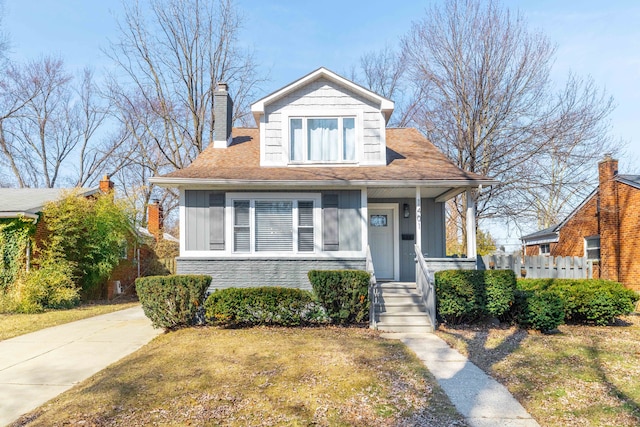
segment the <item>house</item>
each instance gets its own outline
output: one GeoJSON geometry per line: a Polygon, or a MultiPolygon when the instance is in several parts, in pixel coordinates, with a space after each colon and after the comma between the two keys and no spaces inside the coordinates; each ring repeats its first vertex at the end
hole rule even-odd
{"type": "MultiPolygon", "coordinates": [[[[5,222],[12,221],[32,221],[35,226],[34,239],[36,243],[42,241],[46,236],[46,228],[44,222],[40,219],[40,215],[45,205],[50,202],[58,200],[71,191],[76,191],[79,197],[90,197],[100,192],[100,187],[92,188],[18,188],[0,188],[0,219],[5,222]]],[[[27,268],[29,268],[32,257],[31,251],[32,247],[29,243],[26,247],[25,259],[27,268]]]]}
{"type": "Polygon", "coordinates": [[[419,247],[434,268],[476,268],[474,200],[470,190],[494,184],[495,180],[459,169],[415,128],[386,128],[394,107],[393,102],[324,68],[320,68],[253,103],[250,108],[258,128],[232,128],[231,118],[232,102],[225,84],[219,84],[215,93],[215,139],[189,167],[150,179],[157,186],[180,189],[180,255],[177,261],[177,273],[198,273],[212,275],[212,287],[275,285],[293,287],[310,287],[306,273],[312,269],[366,269],[368,252],[378,280],[415,282],[415,244],[419,247]],[[465,191],[468,195],[468,259],[445,259],[445,202],[465,191]]]}
{"type": "Polygon", "coordinates": [[[598,163],[599,186],[581,202],[561,223],[521,238],[527,255],[575,256],[586,257],[594,262],[593,277],[618,281],[635,290],[640,291],[640,214],[640,175],[618,175],[618,161],[608,154],[598,163]]]}
{"type": "MultiPolygon", "coordinates": [[[[6,188],[0,188],[0,222],[5,223],[13,221],[26,221],[32,223],[34,237],[25,243],[24,268],[31,269],[32,251],[37,251],[43,241],[48,238],[48,232],[42,212],[47,203],[59,200],[73,191],[78,197],[93,197],[101,193],[108,193],[114,191],[114,184],[106,174],[97,187],[89,188],[26,188],[22,189],[6,188]]],[[[163,231],[163,221],[162,208],[155,202],[148,207],[148,228],[139,227],[135,232],[133,227],[129,238],[123,244],[121,261],[111,274],[105,287],[103,296],[112,299],[116,294],[125,293],[133,293],[133,284],[136,278],[142,275],[167,273],[166,269],[158,263],[158,258],[154,251],[154,242],[160,238],[170,242],[178,240],[163,231]]],[[[3,278],[2,284],[5,280],[9,283],[13,282],[15,272],[7,269],[7,273],[10,277],[3,278]]],[[[2,264],[0,268],[0,272],[5,272],[5,268],[10,266],[2,264]]],[[[5,262],[4,256],[0,256],[1,261],[5,262]]],[[[3,249],[0,245],[0,255],[3,249]]]]}

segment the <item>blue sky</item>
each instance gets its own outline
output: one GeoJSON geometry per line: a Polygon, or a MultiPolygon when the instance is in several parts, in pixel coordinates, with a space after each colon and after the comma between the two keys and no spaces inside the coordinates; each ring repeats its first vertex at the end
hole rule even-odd
{"type": "MultiPolygon", "coordinates": [[[[254,48],[262,73],[271,76],[260,95],[271,92],[321,66],[339,73],[348,73],[352,66],[357,65],[362,54],[388,45],[396,46],[400,38],[409,30],[412,21],[421,19],[431,1],[329,0],[314,3],[297,0],[270,1],[266,0],[237,0],[238,7],[242,10],[244,27],[241,38],[243,44],[254,48]]],[[[578,1],[536,0],[502,0],[513,10],[519,10],[526,18],[531,28],[542,30],[557,47],[556,61],[552,77],[561,85],[570,70],[582,76],[590,76],[616,100],[617,108],[611,116],[612,135],[628,143],[627,154],[620,158],[620,173],[640,173],[640,3],[635,0],[582,0],[578,1]]],[[[71,70],[79,70],[88,65],[98,73],[110,64],[99,50],[117,37],[115,17],[121,13],[121,0],[5,0],[3,26],[11,37],[13,58],[18,60],[33,59],[45,54],[56,54],[62,57],[71,70]]]]}
{"type": "MultiPolygon", "coordinates": [[[[254,48],[263,74],[269,74],[270,80],[262,87],[264,95],[323,65],[339,73],[348,73],[363,53],[389,45],[396,46],[399,40],[409,29],[412,21],[422,18],[430,1],[391,2],[379,0],[350,1],[324,0],[321,5],[295,0],[270,1],[264,0],[236,0],[243,15],[242,43],[254,48]]],[[[612,117],[612,134],[628,142],[628,155],[621,158],[621,172],[640,172],[640,136],[638,132],[638,113],[640,100],[640,2],[616,0],[608,1],[504,0],[505,4],[524,15],[532,28],[541,30],[558,46],[553,78],[562,83],[570,69],[583,77],[589,75],[616,100],[617,108],[612,117]]],[[[110,65],[100,50],[117,37],[115,18],[121,11],[121,0],[5,0],[4,27],[11,37],[13,58],[20,60],[36,58],[44,54],[59,54],[73,71],[89,66],[99,72],[110,65]]]]}

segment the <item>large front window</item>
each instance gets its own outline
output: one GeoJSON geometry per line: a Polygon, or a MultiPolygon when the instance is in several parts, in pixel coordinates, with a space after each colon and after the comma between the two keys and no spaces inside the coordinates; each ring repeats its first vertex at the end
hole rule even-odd
{"type": "Polygon", "coordinates": [[[287,252],[296,253],[315,252],[316,226],[317,221],[314,208],[318,202],[314,200],[288,199],[268,198],[266,199],[233,199],[233,238],[234,244],[233,251],[239,253],[268,252],[274,253],[287,252]]]}
{"type": "Polygon", "coordinates": [[[290,160],[296,162],[328,162],[355,161],[356,157],[355,117],[323,117],[319,118],[290,118],[290,160]]]}

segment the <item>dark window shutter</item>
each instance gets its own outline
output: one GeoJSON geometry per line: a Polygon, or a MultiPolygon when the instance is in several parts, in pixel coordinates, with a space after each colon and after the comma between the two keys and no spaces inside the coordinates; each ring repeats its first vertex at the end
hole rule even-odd
{"type": "Polygon", "coordinates": [[[224,218],[225,194],[221,192],[213,192],[209,194],[209,213],[210,235],[210,250],[225,250],[224,227],[224,218]]]}
{"type": "Polygon", "coordinates": [[[338,194],[329,194],[323,194],[323,247],[325,251],[335,251],[339,250],[339,235],[338,194]]]}

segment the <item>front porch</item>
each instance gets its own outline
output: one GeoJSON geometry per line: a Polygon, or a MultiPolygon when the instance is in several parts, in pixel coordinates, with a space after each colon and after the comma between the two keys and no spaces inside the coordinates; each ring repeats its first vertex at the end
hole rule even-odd
{"type": "Polygon", "coordinates": [[[377,280],[382,281],[416,282],[416,249],[424,257],[432,272],[450,269],[476,269],[476,246],[475,201],[471,187],[425,187],[368,188],[364,191],[363,204],[367,208],[363,210],[367,228],[367,241],[371,254],[371,261],[375,269],[377,280]],[[446,216],[445,207],[446,201],[466,191],[467,219],[466,224],[466,258],[446,257],[446,216]]]}

